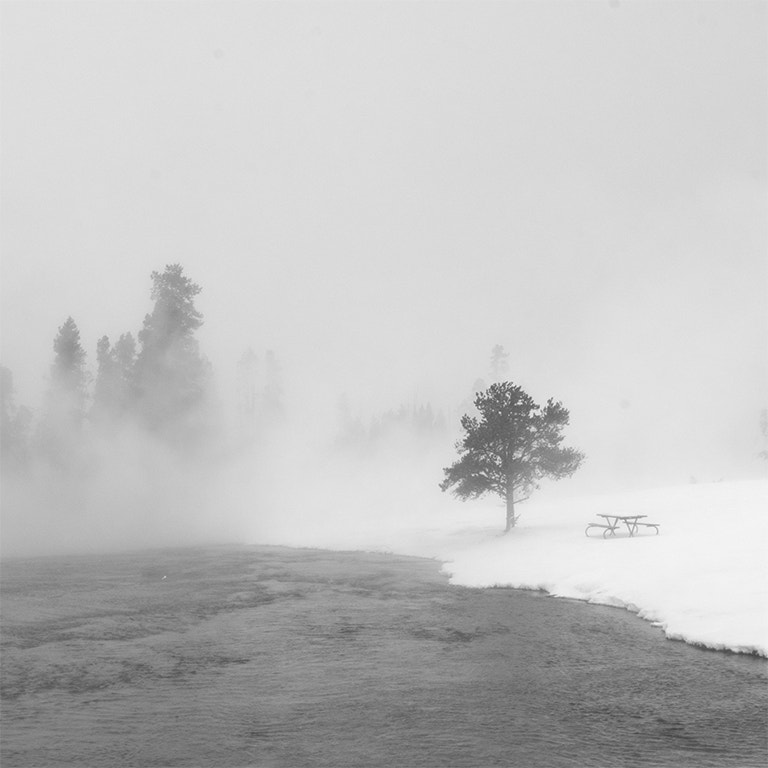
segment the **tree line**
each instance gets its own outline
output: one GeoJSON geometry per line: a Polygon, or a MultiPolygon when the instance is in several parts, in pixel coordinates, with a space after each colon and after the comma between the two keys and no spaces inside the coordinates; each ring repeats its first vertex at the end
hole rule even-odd
{"type": "Polygon", "coordinates": [[[348,397],[344,394],[339,401],[337,411],[337,430],[334,444],[340,450],[373,457],[379,448],[389,445],[404,437],[411,439],[419,446],[442,439],[447,433],[447,424],[443,411],[434,409],[430,402],[408,405],[402,404],[396,409],[389,409],[366,420],[353,413],[348,397]]]}
{"type": "MultiPolygon", "coordinates": [[[[179,453],[197,455],[215,443],[216,419],[213,406],[211,364],[201,352],[195,335],[203,323],[203,316],[194,303],[202,288],[186,276],[180,264],[168,264],[162,272],[151,272],[152,311],[145,316],[137,337],[126,331],[113,343],[105,334],[96,343],[96,372],[93,378],[86,368],[86,354],[75,319],[67,317],[54,339],[48,386],[39,418],[16,401],[11,371],[0,367],[2,468],[25,466],[31,457],[44,459],[49,465],[72,471],[81,455],[85,434],[108,439],[126,427],[143,431],[179,453]]],[[[561,403],[550,399],[542,409],[522,388],[505,379],[509,368],[508,355],[501,345],[495,345],[490,353],[490,387],[480,378],[473,385],[472,404],[465,400],[460,424],[464,436],[455,444],[460,458],[445,470],[441,489],[465,500],[495,493],[505,501],[507,531],[518,521],[515,504],[525,500],[544,477],[555,479],[571,476],[585,459],[577,449],[562,447],[563,433],[570,415],[561,403]]],[[[335,448],[371,458],[381,445],[401,447],[403,436],[419,447],[431,441],[443,441],[451,432],[444,415],[425,402],[387,411],[365,423],[352,413],[347,396],[342,396],[338,406],[335,448]]],[[[237,404],[241,446],[253,444],[258,434],[266,434],[284,420],[280,366],[274,351],[267,351],[263,360],[249,348],[239,360],[237,404]]]]}
{"type": "Polygon", "coordinates": [[[53,341],[53,358],[39,417],[36,421],[29,409],[17,403],[11,371],[2,368],[2,465],[22,463],[32,455],[44,458],[53,465],[66,466],[82,441],[84,427],[106,436],[127,424],[139,428],[178,449],[188,450],[200,445],[210,430],[211,365],[201,352],[195,334],[203,323],[203,316],[194,304],[201,287],[186,276],[180,264],[169,264],[162,272],[152,271],[150,297],[153,305],[136,337],[130,332],[123,333],[113,344],[106,334],[97,341],[95,378],[86,370],[86,354],[76,321],[70,316],[61,324],[53,341]]]}

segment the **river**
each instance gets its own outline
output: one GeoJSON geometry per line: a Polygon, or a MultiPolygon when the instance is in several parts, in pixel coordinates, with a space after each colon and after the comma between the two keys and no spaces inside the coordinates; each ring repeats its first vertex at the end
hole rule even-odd
{"type": "Polygon", "coordinates": [[[665,639],[660,631],[628,612],[509,589],[472,589],[450,586],[435,561],[394,556],[267,547],[219,547],[91,556],[6,560],[2,565],[0,759],[3,768],[55,766],[333,767],[356,766],[518,766],[522,768],[668,766],[757,768],[768,764],[768,663],[763,659],[704,650],[665,639]]]}

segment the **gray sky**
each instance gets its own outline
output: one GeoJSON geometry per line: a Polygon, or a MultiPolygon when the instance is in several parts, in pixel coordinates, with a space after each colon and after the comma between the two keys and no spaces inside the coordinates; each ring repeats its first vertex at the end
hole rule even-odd
{"type": "Polygon", "coordinates": [[[572,441],[588,453],[594,474],[625,481],[729,474],[748,464],[760,446],[759,411],[768,401],[766,234],[766,2],[437,3],[23,2],[3,4],[2,40],[2,363],[13,370],[20,400],[36,405],[52,355],[51,340],[68,314],[76,319],[92,364],[97,337],[138,330],[149,305],[149,272],[177,260],[204,289],[198,304],[207,318],[200,339],[228,394],[236,360],[247,346],[275,349],[284,361],[290,396],[300,403],[310,388],[326,403],[344,390],[361,409],[393,407],[416,396],[447,406],[464,398],[474,379],[487,373],[490,348],[500,342],[510,351],[511,376],[540,401],[554,395],[572,410],[572,441]]]}

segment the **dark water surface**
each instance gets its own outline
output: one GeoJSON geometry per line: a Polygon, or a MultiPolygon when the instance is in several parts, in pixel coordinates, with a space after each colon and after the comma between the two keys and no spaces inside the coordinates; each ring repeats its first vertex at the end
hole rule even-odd
{"type": "Polygon", "coordinates": [[[511,590],[483,590],[449,587],[436,562],[402,557],[275,548],[177,549],[128,555],[10,560],[2,565],[2,707],[0,759],[3,768],[18,766],[358,766],[496,766],[542,767],[637,766],[763,766],[768,765],[766,660],[707,651],[664,639],[660,632],[627,612],[511,590]]]}

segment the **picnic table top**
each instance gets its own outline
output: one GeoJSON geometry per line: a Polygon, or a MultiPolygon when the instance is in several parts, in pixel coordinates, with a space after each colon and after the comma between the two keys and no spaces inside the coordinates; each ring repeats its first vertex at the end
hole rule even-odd
{"type": "Polygon", "coordinates": [[[597,516],[602,517],[607,519],[612,518],[619,520],[636,520],[642,518],[647,517],[647,515],[641,514],[628,515],[608,514],[597,514],[597,516]]]}

